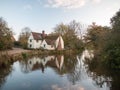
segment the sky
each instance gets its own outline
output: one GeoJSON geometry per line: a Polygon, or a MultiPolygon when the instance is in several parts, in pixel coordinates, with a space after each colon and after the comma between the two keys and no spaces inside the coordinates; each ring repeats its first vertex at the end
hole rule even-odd
{"type": "Polygon", "coordinates": [[[47,34],[52,32],[53,31],[55,26],[60,23],[62,22],[66,24],[73,20],[75,20],[85,25],[89,25],[93,22],[96,22],[97,25],[108,26],[110,26],[110,18],[114,16],[116,12],[120,9],[120,0],[0,0],[0,17],[3,17],[4,20],[7,21],[9,27],[12,28],[12,29],[15,34],[15,38],[17,39],[19,34],[20,34],[22,28],[23,29],[25,27],[29,27],[32,31],[37,32],[42,32],[44,29],[47,34]]]}

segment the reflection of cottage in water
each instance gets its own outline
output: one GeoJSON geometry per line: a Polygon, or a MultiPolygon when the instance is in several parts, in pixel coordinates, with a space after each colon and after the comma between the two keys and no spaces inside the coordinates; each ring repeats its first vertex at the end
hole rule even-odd
{"type": "Polygon", "coordinates": [[[27,73],[31,71],[35,71],[36,70],[41,69],[42,72],[44,72],[44,69],[48,67],[51,67],[56,68],[60,70],[61,70],[64,62],[64,56],[60,55],[56,55],[58,56],[50,56],[44,57],[38,58],[40,57],[34,57],[30,59],[27,61],[20,61],[20,64],[22,72],[27,73]]]}

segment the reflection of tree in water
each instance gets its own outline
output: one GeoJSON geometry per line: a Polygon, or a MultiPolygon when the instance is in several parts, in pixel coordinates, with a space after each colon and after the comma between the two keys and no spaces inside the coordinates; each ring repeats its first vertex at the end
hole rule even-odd
{"type": "Polygon", "coordinates": [[[27,58],[26,60],[21,60],[19,64],[20,64],[21,72],[26,73],[30,72],[29,71],[28,62],[27,58]]]}
{"type": "Polygon", "coordinates": [[[108,68],[103,65],[105,64],[101,64],[100,60],[101,61],[100,59],[99,61],[99,55],[98,57],[96,56],[91,60],[90,60],[86,58],[85,64],[87,64],[87,67],[86,68],[89,76],[92,77],[92,78],[95,82],[96,85],[102,88],[103,87],[106,85],[108,87],[109,87],[110,90],[119,90],[120,88],[120,72],[119,71],[111,70],[108,68]]]}
{"type": "Polygon", "coordinates": [[[3,63],[1,64],[0,65],[0,88],[2,88],[3,84],[6,82],[7,76],[11,73],[12,69],[10,65],[10,63],[6,63],[5,65],[5,61],[3,65],[3,63]]]}
{"type": "Polygon", "coordinates": [[[73,83],[74,84],[81,79],[82,67],[81,69],[80,61],[81,55],[75,56],[77,55],[65,55],[64,58],[64,63],[61,69],[62,70],[59,70],[55,68],[54,69],[57,74],[62,75],[66,74],[69,81],[73,83]]]}
{"type": "Polygon", "coordinates": [[[65,62],[65,66],[67,73],[68,80],[74,84],[78,81],[80,80],[81,71],[79,62],[75,54],[74,56],[72,56],[66,57],[65,62]]]}
{"type": "MultiPolygon", "coordinates": [[[[24,73],[27,73],[32,71],[40,69],[42,70],[46,68],[49,67],[53,69],[57,74],[62,75],[67,74],[68,80],[74,84],[79,80],[80,80],[81,70],[80,66],[78,62],[79,62],[76,56],[77,55],[70,55],[72,56],[68,55],[65,56],[61,55],[54,55],[56,56],[52,56],[42,57],[44,58],[40,57],[34,57],[28,60],[26,60],[20,61],[19,65],[20,64],[21,71],[24,73]],[[45,63],[42,63],[43,61],[45,63]],[[42,67],[41,64],[43,65],[42,67]],[[41,68],[43,67],[43,69],[41,68]]],[[[79,56],[78,58],[80,58],[79,56]]]]}

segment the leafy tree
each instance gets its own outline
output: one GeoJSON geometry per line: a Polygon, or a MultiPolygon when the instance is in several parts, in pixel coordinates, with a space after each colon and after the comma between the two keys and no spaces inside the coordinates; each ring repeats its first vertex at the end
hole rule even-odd
{"type": "Polygon", "coordinates": [[[102,27],[104,26],[95,25],[97,24],[94,23],[88,27],[87,31],[87,35],[85,36],[85,40],[88,46],[89,45],[92,49],[96,49],[94,48],[98,49],[99,48],[100,49],[101,47],[102,49],[105,44],[107,40],[107,38],[106,38],[108,33],[110,32],[110,28],[106,26],[102,27]]]}
{"type": "Polygon", "coordinates": [[[106,62],[110,67],[120,69],[120,10],[115,14],[116,15],[112,17],[111,20],[112,30],[109,36],[110,37],[107,44],[106,43],[105,52],[105,60],[106,62]]]}
{"type": "Polygon", "coordinates": [[[112,30],[113,28],[114,32],[120,32],[120,8],[119,11],[115,14],[116,15],[112,17],[111,20],[112,30]]]}
{"type": "Polygon", "coordinates": [[[86,40],[87,42],[88,40],[88,45],[91,46],[91,44],[93,48],[91,49],[94,49],[94,56],[93,60],[98,61],[103,64],[103,63],[107,66],[111,68],[118,69],[120,69],[120,9],[111,19],[111,23],[112,27],[111,29],[108,27],[103,27],[96,25],[93,23],[93,25],[92,25],[88,28],[88,32],[85,38],[86,40]]]}
{"type": "Polygon", "coordinates": [[[20,43],[22,47],[26,49],[28,44],[28,39],[30,35],[31,29],[28,27],[26,27],[22,29],[20,35],[19,36],[19,40],[18,40],[20,43]]]}
{"type": "Polygon", "coordinates": [[[0,50],[11,49],[13,45],[12,36],[13,34],[11,30],[8,26],[6,21],[2,18],[0,18],[0,50]]]}
{"type": "Polygon", "coordinates": [[[79,39],[77,33],[78,29],[79,31],[80,25],[81,24],[79,24],[75,21],[70,22],[69,24],[65,24],[61,23],[57,25],[54,29],[54,32],[52,33],[57,34],[63,35],[62,36],[64,40],[64,44],[66,49],[69,49],[67,48],[72,49],[81,49],[82,45],[83,45],[82,40],[79,39]]]}

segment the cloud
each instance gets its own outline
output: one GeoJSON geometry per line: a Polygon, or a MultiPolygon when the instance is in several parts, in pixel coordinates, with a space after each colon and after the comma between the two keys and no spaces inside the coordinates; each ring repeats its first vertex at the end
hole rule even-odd
{"type": "Polygon", "coordinates": [[[92,0],[92,2],[96,4],[96,3],[100,3],[102,1],[100,0],[92,0]]]}
{"type": "Polygon", "coordinates": [[[37,0],[37,2],[41,5],[44,3],[40,0],[37,0]]]}
{"type": "Polygon", "coordinates": [[[55,90],[86,90],[84,88],[79,85],[72,85],[68,83],[69,84],[63,87],[59,87],[58,85],[52,85],[52,89],[55,90]]]}
{"type": "Polygon", "coordinates": [[[32,8],[32,6],[28,4],[29,5],[25,5],[23,8],[26,10],[31,10],[32,8]]]}
{"type": "Polygon", "coordinates": [[[45,7],[60,8],[70,9],[79,8],[85,5],[86,0],[47,0],[47,4],[45,4],[45,7]]]}
{"type": "Polygon", "coordinates": [[[80,8],[86,5],[88,3],[86,2],[91,2],[95,4],[97,4],[101,2],[103,0],[45,0],[48,2],[43,6],[47,7],[58,8],[71,9],[73,9],[80,8]]]}

